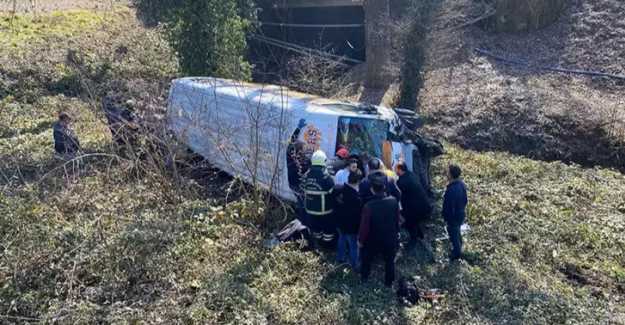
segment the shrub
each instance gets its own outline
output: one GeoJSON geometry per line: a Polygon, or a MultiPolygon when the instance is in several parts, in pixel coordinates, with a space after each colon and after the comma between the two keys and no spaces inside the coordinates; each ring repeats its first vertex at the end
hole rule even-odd
{"type": "Polygon", "coordinates": [[[136,8],[137,8],[138,16],[146,25],[151,26],[155,25],[166,20],[171,11],[176,8],[180,5],[181,1],[177,0],[132,0],[136,8]]]}
{"type": "Polygon", "coordinates": [[[422,70],[425,60],[426,36],[428,23],[431,19],[432,14],[436,12],[435,8],[439,5],[439,0],[430,0],[417,3],[413,1],[409,4],[405,4],[407,8],[400,22],[396,27],[394,32],[398,35],[399,48],[398,50],[399,54],[402,59],[400,70],[400,79],[401,83],[400,87],[399,106],[405,108],[410,108],[414,109],[416,107],[418,95],[423,83],[422,70]]]}
{"type": "Polygon", "coordinates": [[[252,27],[251,20],[252,14],[249,10],[247,14],[242,11],[240,5],[235,0],[186,0],[177,8],[173,10],[167,25],[168,36],[173,48],[177,51],[182,72],[188,75],[207,75],[239,79],[249,79],[251,75],[251,66],[245,59],[247,45],[245,34],[252,27]]]}

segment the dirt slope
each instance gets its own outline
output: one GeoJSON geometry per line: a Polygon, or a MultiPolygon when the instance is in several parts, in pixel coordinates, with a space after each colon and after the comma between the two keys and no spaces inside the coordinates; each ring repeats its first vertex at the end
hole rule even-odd
{"type": "Polygon", "coordinates": [[[625,170],[625,82],[607,79],[565,75],[510,66],[476,54],[474,48],[481,48],[511,59],[521,59],[536,64],[625,74],[625,2],[608,0],[571,1],[569,7],[557,23],[537,32],[513,34],[492,34],[476,26],[454,29],[465,17],[475,17],[475,3],[471,1],[451,1],[443,1],[429,36],[430,45],[425,73],[425,86],[420,95],[421,111],[431,119],[429,131],[467,148],[482,150],[502,150],[539,159],[573,162],[588,166],[601,165],[625,170]]]}

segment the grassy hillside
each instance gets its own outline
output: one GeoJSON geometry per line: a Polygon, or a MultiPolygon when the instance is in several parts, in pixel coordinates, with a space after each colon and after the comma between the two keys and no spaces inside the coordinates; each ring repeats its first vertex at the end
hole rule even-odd
{"type": "Polygon", "coordinates": [[[433,24],[427,36],[427,57],[424,69],[425,82],[419,101],[422,112],[430,118],[431,132],[463,147],[478,150],[502,150],[541,160],[558,160],[577,163],[586,166],[601,166],[625,170],[625,112],[622,99],[625,92],[625,85],[622,80],[550,73],[542,70],[507,65],[476,53],[475,48],[484,49],[507,59],[527,62],[533,66],[552,66],[624,75],[625,71],[622,60],[625,50],[620,42],[625,36],[625,2],[607,0],[569,1],[559,20],[546,28],[529,33],[492,33],[475,25],[462,28],[452,28],[483,14],[474,12],[478,7],[474,1],[463,0],[459,1],[440,0],[434,14],[433,24]]]}
{"type": "MultiPolygon", "coordinates": [[[[109,134],[94,98],[113,88],[135,96],[141,110],[158,109],[167,80],[176,75],[176,62],[156,31],[141,28],[130,10],[121,7],[112,12],[74,12],[59,14],[63,19],[19,17],[24,30],[38,30],[25,38],[3,27],[0,39],[14,39],[17,45],[0,50],[0,131],[0,323],[24,323],[32,321],[67,324],[85,323],[273,323],[283,324],[344,323],[449,323],[500,324],[625,323],[625,175],[604,169],[588,169],[556,163],[539,162],[504,153],[478,153],[447,144],[448,153],[434,164],[436,189],[444,189],[444,167],[452,161],[464,167],[470,194],[469,222],[473,231],[465,238],[469,261],[450,264],[446,261],[447,244],[439,216],[428,229],[437,262],[428,264],[425,254],[401,252],[398,270],[403,277],[420,276],[425,286],[442,289],[446,296],[437,306],[425,303],[410,307],[396,303],[395,294],[381,285],[382,266],[374,267],[373,281],[361,286],[356,275],[333,262],[333,254],[302,253],[293,244],[266,250],[263,241],[278,223],[274,212],[252,209],[245,197],[223,204],[223,197],[205,195],[202,185],[191,179],[178,180],[151,170],[138,170],[134,162],[101,156],[86,157],[79,177],[68,176],[60,161],[53,159],[51,125],[58,110],[69,110],[77,116],[76,130],[90,153],[113,154],[109,134]],[[101,17],[85,27],[70,22],[92,14],[101,17]],[[82,60],[73,60],[67,49],[75,51],[82,60]]],[[[229,186],[226,182],[214,183],[210,184],[223,194],[229,186]]]]}

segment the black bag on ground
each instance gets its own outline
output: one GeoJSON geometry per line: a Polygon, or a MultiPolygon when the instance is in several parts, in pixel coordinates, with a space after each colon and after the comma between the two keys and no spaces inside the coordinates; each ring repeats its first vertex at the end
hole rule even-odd
{"type": "Polygon", "coordinates": [[[278,238],[281,242],[298,241],[304,240],[309,247],[312,237],[309,229],[304,225],[297,219],[295,219],[285,226],[277,235],[278,238]]]}
{"type": "Polygon", "coordinates": [[[413,281],[410,281],[404,278],[400,279],[397,291],[397,297],[400,303],[404,303],[412,305],[416,304],[420,298],[419,290],[413,281]]]}

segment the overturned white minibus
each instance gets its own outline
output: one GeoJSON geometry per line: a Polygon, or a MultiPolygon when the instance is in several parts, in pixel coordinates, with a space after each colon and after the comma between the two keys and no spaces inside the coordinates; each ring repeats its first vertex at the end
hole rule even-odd
{"type": "Polygon", "coordinates": [[[410,123],[413,129],[417,120],[411,112],[382,107],[331,100],[290,90],[285,87],[247,83],[223,79],[190,77],[173,80],[168,101],[168,123],[175,136],[192,150],[201,155],[217,168],[242,180],[262,186],[281,198],[294,201],[295,197],[289,186],[287,164],[287,147],[294,133],[303,142],[305,151],[310,153],[321,148],[331,158],[341,145],[352,154],[362,157],[380,157],[389,168],[401,158],[420,175],[423,183],[429,188],[429,159],[443,151],[439,143],[424,139],[406,130],[404,121],[410,123]]]}

